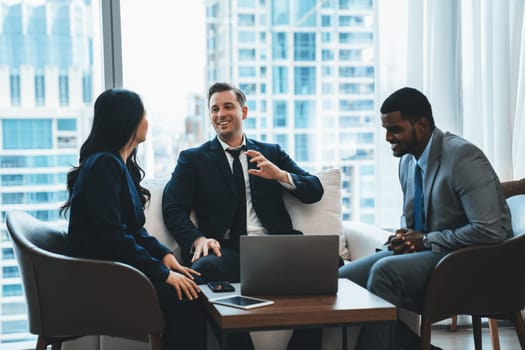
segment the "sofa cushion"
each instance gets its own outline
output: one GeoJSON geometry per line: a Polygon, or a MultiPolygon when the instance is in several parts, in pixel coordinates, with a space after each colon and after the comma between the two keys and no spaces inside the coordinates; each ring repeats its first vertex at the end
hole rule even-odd
{"type": "Polygon", "coordinates": [[[150,234],[155,236],[159,241],[166,245],[169,249],[173,251],[178,258],[180,258],[180,250],[174,238],[172,237],[164,223],[162,211],[162,201],[163,191],[168,179],[164,178],[158,178],[154,179],[148,179],[143,182],[142,186],[148,189],[151,194],[151,198],[146,206],[145,211],[146,220],[145,227],[150,234]]]}
{"type": "MultiPolygon", "coordinates": [[[[349,254],[347,249],[343,232],[341,193],[341,175],[339,169],[330,169],[316,173],[322,183],[324,190],[324,194],[322,198],[319,202],[311,204],[304,204],[285,191],[283,198],[285,205],[291,217],[294,229],[301,231],[305,234],[317,234],[315,235],[332,234],[339,235],[340,239],[340,247],[339,252],[341,257],[345,259],[349,258],[349,254]]],[[[151,195],[151,199],[145,209],[146,221],[145,226],[149,233],[155,236],[170,249],[175,252],[176,256],[180,258],[180,249],[164,224],[162,213],[162,197],[164,187],[168,180],[167,178],[146,179],[142,185],[150,191],[151,195]]]]}
{"type": "Polygon", "coordinates": [[[319,178],[323,186],[324,192],[322,199],[318,202],[310,204],[304,204],[285,191],[283,198],[286,207],[291,217],[294,229],[301,231],[306,235],[338,235],[340,244],[339,254],[344,259],[348,259],[349,255],[345,238],[343,234],[342,210],[341,193],[341,174],[339,169],[329,169],[315,173],[319,178]]]}

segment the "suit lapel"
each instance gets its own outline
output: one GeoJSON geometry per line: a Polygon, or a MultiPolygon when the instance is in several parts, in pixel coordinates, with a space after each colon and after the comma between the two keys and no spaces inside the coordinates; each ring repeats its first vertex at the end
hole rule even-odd
{"type": "MultiPolygon", "coordinates": [[[[250,139],[246,137],[246,145],[248,150],[252,150],[256,151],[261,152],[260,149],[257,144],[256,144],[250,139]]],[[[249,182],[251,193],[253,194],[257,187],[253,185],[260,179],[258,176],[247,175],[249,176],[249,182]]],[[[257,169],[256,163],[254,163],[250,162],[250,158],[248,158],[247,161],[248,165],[248,169],[257,169]]]]}
{"type": "MultiPolygon", "coordinates": [[[[225,179],[225,181],[228,185],[231,191],[235,194],[235,186],[233,177],[231,169],[223,149],[216,136],[210,143],[209,152],[209,157],[213,160],[219,171],[225,179]]],[[[212,176],[214,174],[209,174],[212,176]]]]}
{"type": "MultiPolygon", "coordinates": [[[[252,150],[260,152],[260,150],[257,144],[254,143],[251,139],[247,138],[246,139],[247,150],[252,150]]],[[[251,169],[255,169],[257,168],[255,163],[251,163],[249,158],[248,161],[248,168],[251,169]]]]}
{"type": "Polygon", "coordinates": [[[429,205],[431,198],[432,190],[435,180],[437,174],[440,167],[441,151],[442,147],[443,133],[440,129],[436,128],[435,127],[434,134],[429,156],[427,168],[427,172],[423,180],[424,200],[425,215],[427,227],[427,230],[429,222],[428,219],[428,211],[429,205]]]}

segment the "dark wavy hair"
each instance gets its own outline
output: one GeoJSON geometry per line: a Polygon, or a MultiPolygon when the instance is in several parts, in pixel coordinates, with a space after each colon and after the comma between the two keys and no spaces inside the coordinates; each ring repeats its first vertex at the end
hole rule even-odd
{"type": "MultiPolygon", "coordinates": [[[[92,127],[89,135],[80,150],[79,165],[71,170],[67,176],[67,187],[69,194],[69,198],[61,208],[61,213],[67,212],[71,205],[72,190],[81,168],[85,160],[92,155],[99,152],[107,152],[118,153],[129,141],[135,135],[138,126],[145,113],[145,110],[141,99],[137,93],[124,89],[110,89],[103,92],[96,100],[94,106],[94,114],[92,127]]],[[[145,188],[141,187],[140,182],[144,176],[144,171],[139,165],[136,158],[137,149],[135,148],[127,159],[126,164],[127,168],[131,175],[140,197],[143,207],[151,197],[150,192],[145,188]]]]}

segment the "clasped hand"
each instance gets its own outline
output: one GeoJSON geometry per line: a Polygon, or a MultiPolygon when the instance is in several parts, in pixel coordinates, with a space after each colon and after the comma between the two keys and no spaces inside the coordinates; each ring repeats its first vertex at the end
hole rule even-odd
{"type": "Polygon", "coordinates": [[[179,300],[182,300],[184,294],[190,300],[197,299],[200,289],[196,283],[195,283],[193,275],[201,276],[200,273],[188,267],[183,266],[178,262],[173,254],[169,253],[164,256],[163,263],[170,271],[166,281],[166,283],[174,287],[176,291],[179,300]]]}
{"type": "Polygon", "coordinates": [[[387,241],[388,249],[392,251],[395,254],[401,254],[412,253],[418,251],[424,250],[423,239],[424,236],[423,233],[410,229],[397,229],[395,234],[390,236],[387,241]]]}

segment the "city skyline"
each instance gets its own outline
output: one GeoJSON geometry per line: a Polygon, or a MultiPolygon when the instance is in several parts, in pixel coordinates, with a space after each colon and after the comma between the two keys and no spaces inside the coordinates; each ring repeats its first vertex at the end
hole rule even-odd
{"type": "Polygon", "coordinates": [[[0,207],[2,222],[0,241],[1,250],[0,265],[2,269],[0,279],[1,290],[0,309],[0,343],[3,349],[34,345],[34,336],[29,334],[25,303],[20,273],[7,234],[5,223],[6,212],[10,210],[23,210],[40,220],[57,224],[64,221],[58,210],[68,196],[65,185],[66,174],[78,161],[78,150],[90,125],[94,85],[94,64],[100,65],[100,61],[93,58],[93,29],[90,6],[85,1],[73,0],[68,2],[60,1],[0,1],[1,25],[0,34],[0,89],[5,92],[0,96],[0,207]]]}
{"type": "Polygon", "coordinates": [[[375,219],[375,182],[375,154],[374,68],[372,0],[307,1],[291,0],[282,1],[248,0],[206,0],[207,44],[207,83],[224,80],[233,83],[246,93],[250,117],[244,121],[244,131],[249,137],[268,142],[279,143],[303,168],[313,171],[338,167],[342,172],[343,204],[343,219],[373,223],[375,219]]]}
{"type": "MultiPolygon", "coordinates": [[[[350,1],[302,1],[238,0],[238,8],[229,0],[209,0],[196,3],[192,10],[181,10],[171,2],[155,1],[145,9],[135,2],[121,1],[124,87],[137,91],[143,98],[151,123],[149,139],[140,149],[148,177],[169,176],[180,150],[204,141],[211,133],[205,105],[205,87],[217,80],[226,80],[238,86],[247,93],[250,118],[245,121],[246,135],[265,141],[280,143],[301,166],[313,172],[333,166],[342,170],[344,220],[374,221],[374,100],[373,29],[371,0],[354,1],[350,8],[350,1]],[[177,31],[172,23],[166,27],[162,24],[170,20],[184,27],[177,31]],[[223,3],[223,10],[212,6],[223,3]],[[192,48],[197,42],[202,48],[192,48]],[[176,93],[176,87],[185,87],[176,93]]],[[[89,1],[28,1],[0,0],[2,17],[0,67],[0,88],[10,93],[0,95],[0,176],[3,193],[0,202],[3,221],[7,210],[25,210],[42,220],[59,221],[58,208],[66,198],[65,175],[78,160],[78,150],[90,129],[93,99],[102,91],[102,79],[96,75],[103,70],[99,54],[98,9],[89,1]]],[[[2,285],[0,344],[16,349],[18,342],[32,343],[33,337],[29,334],[20,277],[3,222],[1,247],[2,285]]]]}

